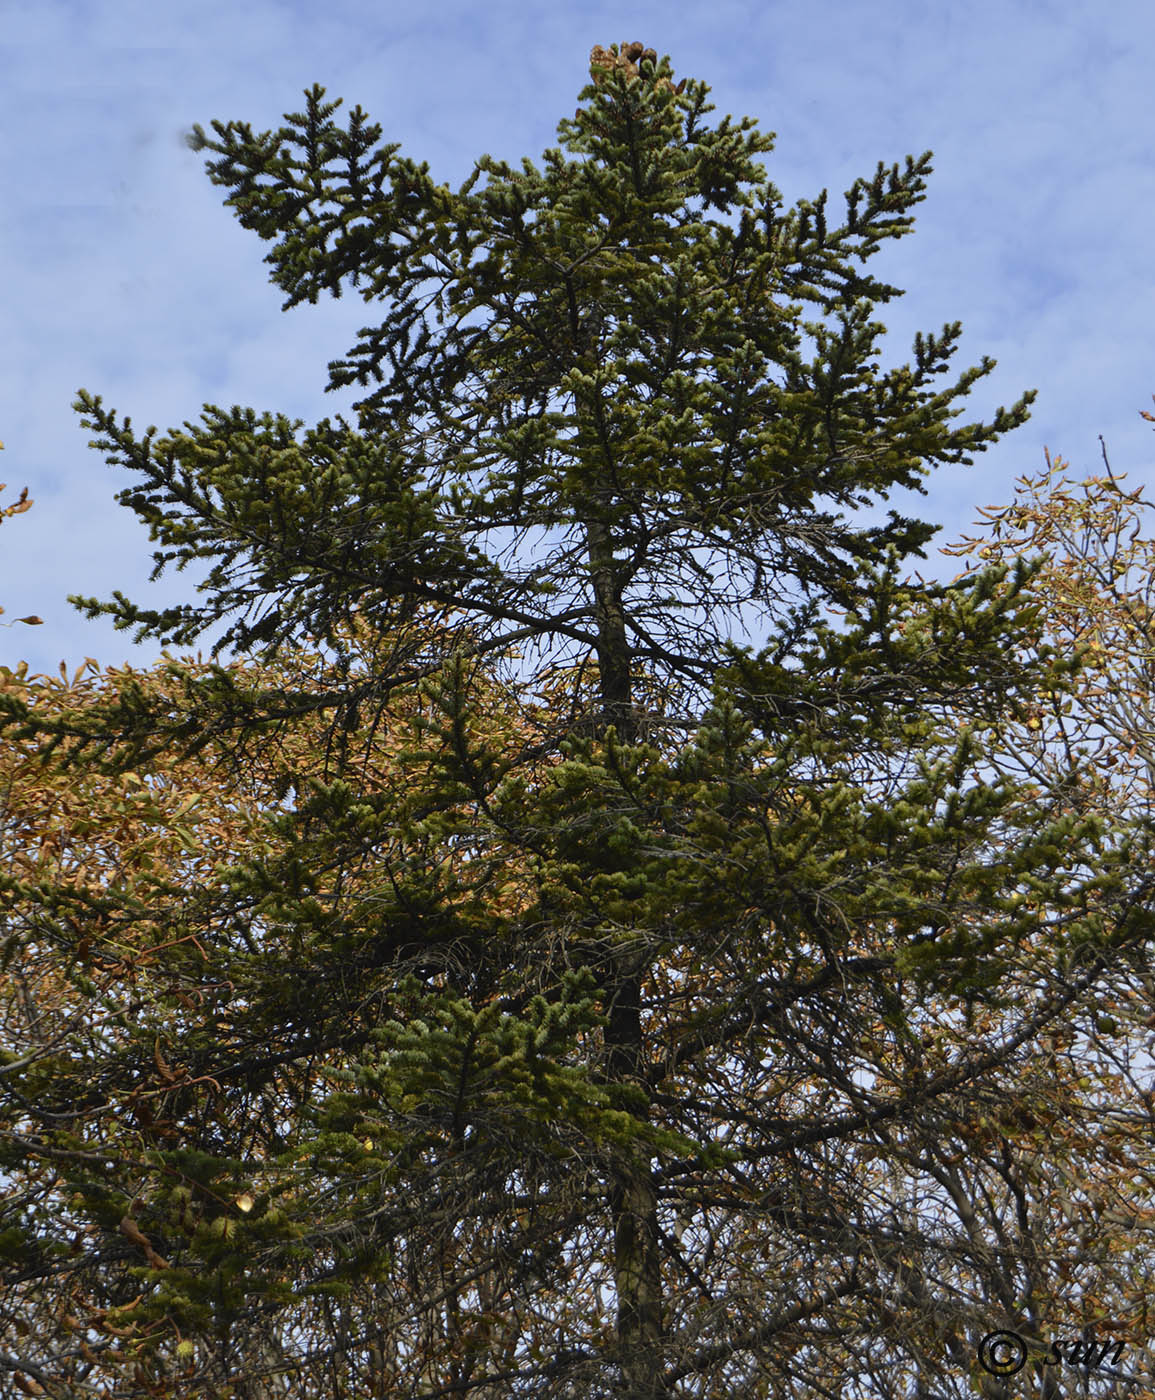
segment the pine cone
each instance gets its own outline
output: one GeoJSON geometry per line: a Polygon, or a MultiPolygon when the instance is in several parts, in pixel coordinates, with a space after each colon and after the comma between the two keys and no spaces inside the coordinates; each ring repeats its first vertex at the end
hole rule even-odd
{"type": "MultiPolygon", "coordinates": [[[[640,77],[638,63],[647,61],[656,66],[657,56],[655,49],[647,48],[638,41],[620,45],[619,53],[615,54],[599,45],[593,45],[590,54],[590,68],[595,81],[600,82],[603,72],[621,69],[630,78],[640,77]]],[[[680,96],[686,83],[685,77],[675,86],[668,77],[662,76],[655,85],[680,96]]]]}

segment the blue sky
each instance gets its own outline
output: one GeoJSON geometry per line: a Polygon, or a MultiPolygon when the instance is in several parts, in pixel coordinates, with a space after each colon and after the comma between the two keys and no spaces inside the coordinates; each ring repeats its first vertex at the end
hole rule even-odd
{"type": "MultiPolygon", "coordinates": [[[[75,611],[68,593],[110,598],[115,588],[146,607],[192,599],[193,569],[148,584],[152,545],[135,515],[113,499],[136,475],[107,466],[70,406],[82,386],[141,429],[197,421],[205,402],[282,412],[309,422],[349,410],[356,388],[325,395],[326,363],[351,349],[359,327],[383,320],[384,308],[355,295],[285,313],[263,258],[269,247],[239,225],[181,135],[195,122],[246,120],[258,131],[278,126],[315,81],[344,101],[338,121],[357,103],[437,179],[459,184],[483,151],[515,163],[556,143],[556,120],[572,114],[593,44],[638,39],[671,56],[675,74],[706,79],[719,116],[749,114],[778,137],[766,171],[789,201],[830,189],[832,215],[855,177],[930,147],[937,159],[915,231],[874,262],[874,270],[908,292],[878,315],[888,327],[883,363],[907,361],[914,332],[963,321],[959,369],[992,354],[999,366],[972,394],[966,418],[986,417],[1030,386],[1040,391],[1031,421],[967,467],[937,472],[917,510],[944,526],[936,545],[970,529],[978,506],[1009,501],[1015,476],[1042,469],[1044,444],[1069,459],[1078,475],[1100,469],[1098,434],[1105,435],[1114,469],[1145,485],[1155,476],[1155,441],[1139,414],[1155,393],[1155,299],[1150,252],[1155,210],[1151,85],[1155,8],[1130,0],[1103,5],[1041,0],[974,0],[973,4],[737,3],[532,5],[433,1],[424,5],[196,0],[5,0],[0,51],[5,292],[0,385],[0,507],[27,485],[34,508],[0,526],[0,600],[7,621],[34,612],[46,625],[0,629],[0,662],[55,674],[60,662],[150,665],[161,649],[75,611]]],[[[932,553],[928,571],[948,578],[960,565],[932,553]]]]}

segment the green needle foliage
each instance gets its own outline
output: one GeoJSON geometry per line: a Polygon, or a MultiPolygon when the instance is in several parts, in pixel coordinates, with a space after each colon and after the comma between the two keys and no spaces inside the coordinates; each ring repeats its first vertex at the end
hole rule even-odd
{"type": "MultiPolygon", "coordinates": [[[[483,157],[459,191],[435,183],[355,107],[343,129],[319,86],[277,132],[218,122],[190,137],[243,225],[260,233],[287,308],[351,284],[386,313],[330,371],[330,388],[365,385],[357,427],[207,406],[200,425],[141,438],[83,390],[77,406],[109,461],[140,478],[118,497],[149,526],[157,565],[213,560],[198,603],[165,610],[74,599],[144,636],[184,645],[239,612],[220,642],[273,667],[311,643],[336,651],[327,668],[255,684],[242,668],[169,666],[169,703],[128,685],[102,705],[56,719],[0,696],[11,732],[94,772],[211,756],[239,776],[280,736],[323,720],[314,768],[272,795],[261,842],[220,862],[211,882],[151,902],[150,1011],[81,1067],[58,1056],[18,1075],[25,1151],[66,1161],[73,1210],[108,1233],[128,1212],[167,1268],[139,1254],[107,1257],[141,1296],[122,1317],[152,1394],[630,1397],[847,1395],[865,1354],[886,1348],[892,1395],[953,1358],[963,1329],[999,1309],[977,1252],[952,1256],[977,1301],[949,1337],[931,1292],[942,1244],[932,1222],[885,1213],[876,1160],[900,1169],[902,1135],[965,1118],[985,1096],[1015,1094],[1014,1055],[1071,1004],[1118,947],[1146,937],[1127,830],[1078,813],[1076,768],[1057,787],[992,778],[984,760],[1000,721],[1067,685],[1075,662],[1046,652],[1025,563],[933,587],[900,576],[936,528],[892,510],[881,525],[854,518],[944,464],[960,464],[1026,418],[1029,394],[989,423],[955,424],[963,397],[994,361],[945,379],[961,327],[916,338],[913,363],[882,368],[876,308],[900,293],[865,272],[872,254],[909,231],[931,167],[929,153],[855,182],[837,223],[822,196],[787,210],[758,160],[773,144],[749,118],[711,124],[704,82],[672,88],[670,64],[638,46],[596,52],[580,106],[538,168],[483,157]],[[153,1075],[157,1017],[176,1015],[183,1077],[166,1088],[169,1131],[142,1161],[90,1162],[96,1143],[116,1143],[117,1102],[153,1075]],[[85,1116],[60,1116],[81,1069],[97,1087],[85,1116]],[[230,1014],[187,999],[191,978],[231,993],[230,1014]],[[952,1055],[927,1039],[947,1025],[952,1055]],[[242,1188],[250,1210],[222,1211],[242,1188]]],[[[54,1267],[17,1226],[4,1246],[28,1276],[54,1267]]],[[[40,933],[68,948],[68,931],[44,913],[40,933]]],[[[33,1376],[66,1374],[49,1349],[33,1376]]]]}

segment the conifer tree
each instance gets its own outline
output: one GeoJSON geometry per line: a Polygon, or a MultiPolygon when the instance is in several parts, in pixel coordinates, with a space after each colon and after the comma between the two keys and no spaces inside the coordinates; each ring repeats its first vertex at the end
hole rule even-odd
{"type": "MultiPolygon", "coordinates": [[[[909,1283],[928,1236],[890,1231],[861,1172],[927,1118],[964,1119],[986,1095],[1013,1091],[1013,1058],[1119,950],[1149,935],[1126,824],[1071,808],[1075,768],[1051,784],[984,780],[984,735],[1069,679],[1074,663],[1041,647],[1028,566],[984,570],[946,587],[901,577],[935,527],[892,510],[881,525],[852,518],[937,467],[961,465],[1027,416],[1029,394],[987,423],[951,424],[990,359],[944,383],[961,327],[916,337],[913,363],[882,369],[876,308],[899,293],[864,270],[873,253],[911,230],[930,154],[854,182],[841,223],[828,218],[826,193],[788,210],[757,159],[773,146],[750,118],[709,124],[708,87],[635,44],[595,52],[579,108],[539,167],[483,157],[459,191],[438,184],[354,108],[345,129],[319,86],[277,132],[218,122],[190,137],[243,224],[262,236],[286,309],[351,284],[387,312],[330,371],[330,386],[371,385],[353,426],[206,407],[203,425],[141,438],[84,390],[77,405],[110,461],[144,478],[121,495],[161,543],[156,566],[213,558],[203,603],[162,610],[76,599],[144,635],[183,645],[243,608],[220,642],[270,661],[308,636],[336,650],[338,681],[251,686],[217,666],[158,708],[139,688],[75,717],[40,718],[0,695],[13,731],[111,771],[167,753],[219,752],[241,769],[275,728],[327,715],[333,763],[269,823],[278,850],[228,865],[192,901],[247,1015],[246,1051],[191,1037],[185,1079],[215,1086],[217,1114],[296,1073],[287,1126],[253,1170],[252,1209],[213,1258],[165,1252],[162,1190],[137,1189],[137,1225],[170,1268],[139,1268],[139,1320],[162,1351],[173,1328],[280,1318],[278,1373],[309,1376],[309,1394],[613,1396],[814,1395],[848,1385],[847,1358],[874,1337],[891,1350],[896,1397],[924,1352],[957,1359],[983,1308],[943,1324],[909,1283]],[[931,1011],[975,1019],[1003,1016],[995,1044],[960,1031],[954,1057],[942,1053],[931,1011]],[[402,697],[419,717],[384,784],[370,774],[402,697]],[[356,627],[379,639],[370,664],[356,665],[347,638],[356,627]],[[485,705],[500,684],[517,723],[497,723],[485,705]]],[[[184,1148],[157,1147],[157,1174],[212,1172],[184,1148]]],[[[190,901],[149,915],[189,934],[190,901]]]]}

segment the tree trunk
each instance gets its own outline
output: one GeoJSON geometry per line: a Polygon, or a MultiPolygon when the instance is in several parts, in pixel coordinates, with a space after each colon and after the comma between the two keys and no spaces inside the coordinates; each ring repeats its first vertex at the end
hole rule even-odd
{"type": "Polygon", "coordinates": [[[603,726],[614,724],[620,744],[630,745],[636,741],[636,728],[633,710],[630,652],[612,542],[609,532],[601,521],[591,520],[586,524],[591,570],[597,614],[598,653],[603,726]]]}
{"type": "MultiPolygon", "coordinates": [[[[656,1196],[648,1163],[617,1162],[608,1190],[614,1235],[615,1288],[617,1296],[617,1329],[621,1360],[622,1400],[662,1400],[662,1303],[656,1196]]],[[[636,742],[629,646],[610,534],[602,523],[592,519],[587,525],[590,565],[597,609],[602,728],[614,725],[620,743],[628,745],[636,742]]],[[[606,1030],[608,1072],[614,1082],[639,1082],[642,1056],[640,1001],[644,970],[632,952],[618,962],[603,988],[609,1021],[606,1030]]]]}
{"type": "MultiPolygon", "coordinates": [[[[661,1382],[662,1360],[662,1301],[656,1196],[648,1163],[624,1163],[616,1170],[609,1194],[614,1233],[614,1259],[618,1341],[621,1352],[622,1400],[662,1400],[666,1392],[661,1382]]],[[[638,1080],[641,1056],[640,996],[642,973],[636,970],[619,976],[612,1000],[606,1032],[610,1074],[616,1081],[638,1080]]]]}

